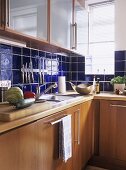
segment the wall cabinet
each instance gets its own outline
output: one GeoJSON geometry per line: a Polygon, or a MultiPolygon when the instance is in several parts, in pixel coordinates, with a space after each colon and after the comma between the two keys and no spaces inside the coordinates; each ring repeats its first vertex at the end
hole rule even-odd
{"type": "Polygon", "coordinates": [[[126,127],[126,102],[124,101],[110,101],[102,100],[104,101],[100,101],[100,129],[99,148],[99,155],[108,159],[109,160],[110,158],[115,160],[126,161],[126,146],[125,148],[126,140],[126,135],[125,131],[126,127]]]}
{"type": "Polygon", "coordinates": [[[28,1],[22,0],[8,0],[9,6],[9,13],[8,22],[8,26],[12,29],[25,34],[31,36],[45,40],[47,40],[48,36],[48,1],[46,0],[26,0],[28,1]]]}
{"type": "Polygon", "coordinates": [[[10,0],[4,1],[0,0],[0,6],[1,10],[0,17],[0,28],[4,29],[5,31],[5,35],[9,34],[10,32],[14,34],[16,38],[17,35],[17,40],[19,40],[19,35],[21,39],[23,37],[27,39],[28,38],[33,41],[34,39],[35,38],[42,41],[43,42],[48,42],[51,44],[67,49],[74,49],[83,54],[84,54],[84,52],[87,48],[87,43],[88,39],[87,34],[87,27],[88,25],[86,11],[83,7],[84,5],[84,0],[48,0],[27,0],[27,2],[24,0],[10,0]]]}
{"type": "Polygon", "coordinates": [[[81,170],[85,166],[87,162],[91,157],[93,153],[93,113],[92,101],[90,101],[80,104],[50,116],[46,117],[24,126],[15,129],[7,132],[0,135],[0,166],[2,170],[31,170],[81,170]],[[72,157],[67,160],[65,163],[62,158],[59,158],[59,121],[63,117],[70,114],[71,115],[72,143],[72,157]]]}

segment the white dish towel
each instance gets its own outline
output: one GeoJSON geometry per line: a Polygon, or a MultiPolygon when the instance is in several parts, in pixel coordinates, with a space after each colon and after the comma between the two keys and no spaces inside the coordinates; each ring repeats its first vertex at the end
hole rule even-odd
{"type": "Polygon", "coordinates": [[[63,118],[62,119],[60,123],[59,130],[59,154],[60,158],[62,158],[66,163],[67,161],[72,155],[72,140],[71,125],[71,115],[68,115],[63,118]]]}

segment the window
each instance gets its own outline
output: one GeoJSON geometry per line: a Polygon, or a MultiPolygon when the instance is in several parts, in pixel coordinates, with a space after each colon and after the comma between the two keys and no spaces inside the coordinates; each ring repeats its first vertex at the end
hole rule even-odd
{"type": "Polygon", "coordinates": [[[89,6],[89,34],[88,51],[88,55],[86,56],[85,73],[88,74],[114,74],[114,3],[112,2],[108,2],[104,3],[101,3],[89,6]]]}

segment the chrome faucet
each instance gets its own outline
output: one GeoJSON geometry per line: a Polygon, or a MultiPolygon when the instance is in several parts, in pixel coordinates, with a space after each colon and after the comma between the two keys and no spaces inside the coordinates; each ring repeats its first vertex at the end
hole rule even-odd
{"type": "Polygon", "coordinates": [[[55,83],[51,85],[41,93],[40,90],[40,88],[46,84],[43,85],[43,84],[37,87],[36,98],[36,99],[40,99],[39,98],[42,94],[46,94],[47,92],[53,88],[57,88],[58,86],[56,82],[55,83]]]}

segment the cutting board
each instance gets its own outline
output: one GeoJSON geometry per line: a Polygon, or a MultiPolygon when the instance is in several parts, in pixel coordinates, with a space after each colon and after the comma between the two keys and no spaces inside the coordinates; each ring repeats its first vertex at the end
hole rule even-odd
{"type": "Polygon", "coordinates": [[[37,113],[44,111],[53,107],[52,106],[49,102],[45,102],[43,103],[36,103],[28,107],[23,109],[19,109],[19,110],[14,107],[16,106],[13,106],[8,103],[4,103],[0,104],[0,121],[11,121],[21,118],[37,113]]]}

